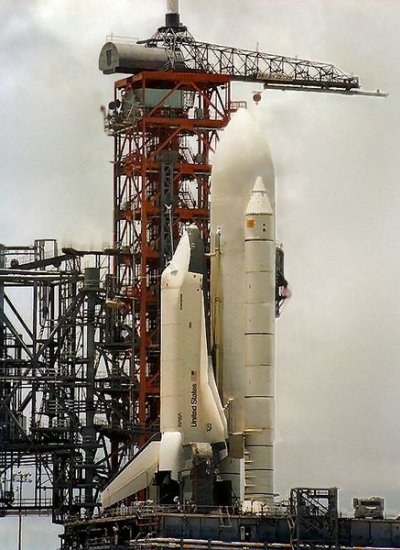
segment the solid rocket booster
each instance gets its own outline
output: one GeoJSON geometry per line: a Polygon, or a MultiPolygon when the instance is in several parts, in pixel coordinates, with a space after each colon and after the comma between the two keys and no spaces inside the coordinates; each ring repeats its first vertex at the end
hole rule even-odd
{"type": "Polygon", "coordinates": [[[274,421],[274,344],[275,322],[275,228],[273,211],[264,186],[262,178],[257,177],[245,214],[244,244],[245,262],[245,346],[245,398],[244,402],[245,424],[245,445],[246,449],[245,470],[245,499],[264,500],[273,497],[273,443],[274,421]]]}
{"type": "Polygon", "coordinates": [[[203,244],[198,227],[190,226],[182,237],[171,261],[162,274],[161,283],[161,380],[160,397],[161,401],[160,428],[162,433],[176,432],[181,434],[182,445],[192,442],[211,443],[224,442],[227,436],[226,421],[216,386],[211,363],[208,352],[204,299],[204,286],[206,282],[206,264],[203,244]]]}

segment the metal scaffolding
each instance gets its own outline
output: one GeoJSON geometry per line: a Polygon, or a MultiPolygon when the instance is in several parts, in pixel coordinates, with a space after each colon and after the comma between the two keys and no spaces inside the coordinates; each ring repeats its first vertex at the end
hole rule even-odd
{"type": "Polygon", "coordinates": [[[336,488],[293,488],[290,494],[290,505],[289,510],[290,542],[293,550],[306,549],[314,549],[323,546],[326,548],[339,548],[338,498],[338,492],[336,488]]]}
{"type": "Polygon", "coordinates": [[[173,251],[184,225],[195,223],[200,229],[208,247],[209,194],[211,167],[209,158],[215,147],[219,130],[227,125],[230,117],[230,77],[219,75],[155,72],[143,72],[138,75],[118,81],[115,85],[115,95],[105,119],[107,132],[115,139],[114,178],[114,247],[118,252],[115,256],[113,272],[117,287],[123,295],[132,299],[133,306],[120,309],[117,314],[122,325],[132,327],[136,350],[133,369],[138,385],[137,405],[133,409],[134,442],[140,446],[159,429],[160,339],[160,276],[173,251]]]}
{"type": "Polygon", "coordinates": [[[109,253],[66,250],[59,254],[54,240],[37,240],[32,247],[0,247],[0,511],[4,514],[17,508],[36,510],[52,509],[53,521],[60,524],[70,517],[91,516],[96,505],[98,493],[103,484],[127,456],[131,448],[130,405],[133,385],[130,371],[133,349],[131,338],[123,339],[121,327],[114,322],[112,306],[120,303],[113,289],[109,253]],[[20,467],[32,474],[32,490],[24,500],[16,498],[14,476],[20,467]],[[82,267],[89,262],[93,267],[82,267]]]}
{"type": "Polygon", "coordinates": [[[229,76],[232,80],[263,83],[267,87],[286,88],[332,90],[348,92],[352,90],[357,90],[360,86],[358,77],[344,73],[332,64],[313,61],[249,50],[197,41],[184,25],[175,27],[161,27],[150,39],[139,41],[138,44],[143,44],[151,48],[165,48],[168,60],[164,70],[182,70],[229,76]]]}

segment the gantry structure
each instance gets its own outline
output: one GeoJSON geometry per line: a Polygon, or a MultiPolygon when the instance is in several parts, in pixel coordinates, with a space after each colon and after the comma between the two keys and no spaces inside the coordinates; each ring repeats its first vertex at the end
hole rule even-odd
{"type": "Polygon", "coordinates": [[[12,513],[22,507],[26,513],[49,511],[55,523],[62,523],[69,517],[91,516],[96,508],[100,488],[132,448],[132,425],[129,404],[135,400],[132,371],[132,332],[115,320],[115,311],[127,299],[117,296],[111,268],[112,251],[80,251],[69,248],[59,252],[56,240],[37,240],[30,246],[0,246],[0,514],[12,513]],[[21,472],[32,476],[32,486],[26,489],[24,497],[16,492],[23,487],[16,480],[21,472]]]}

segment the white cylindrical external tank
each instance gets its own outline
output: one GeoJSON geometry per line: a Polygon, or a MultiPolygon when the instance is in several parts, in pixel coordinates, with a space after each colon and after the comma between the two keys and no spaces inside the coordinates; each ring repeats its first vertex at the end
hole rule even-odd
{"type": "Polygon", "coordinates": [[[244,244],[245,258],[245,313],[246,317],[245,336],[245,396],[244,403],[245,425],[245,499],[261,500],[265,501],[273,498],[273,442],[274,420],[274,345],[275,323],[275,228],[273,211],[262,178],[257,177],[245,214],[244,244]]]}

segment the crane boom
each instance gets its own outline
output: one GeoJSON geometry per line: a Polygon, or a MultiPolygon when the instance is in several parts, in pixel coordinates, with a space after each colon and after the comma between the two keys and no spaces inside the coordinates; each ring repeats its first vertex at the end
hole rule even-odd
{"type": "Polygon", "coordinates": [[[188,32],[174,32],[170,28],[166,33],[163,27],[151,39],[139,42],[147,47],[160,47],[166,50],[170,64],[168,69],[173,70],[185,68],[185,70],[213,74],[220,74],[229,75],[232,80],[250,82],[259,82],[270,86],[329,89],[333,89],[349,91],[360,88],[358,77],[346,74],[331,64],[271,54],[196,41],[188,32]]]}
{"type": "Polygon", "coordinates": [[[117,72],[135,74],[144,70],[192,72],[214,75],[226,75],[236,81],[260,83],[266,88],[289,90],[318,91],[334,93],[382,96],[387,96],[378,90],[374,92],[364,92],[360,90],[359,78],[351,74],[347,74],[331,64],[266,53],[197,41],[179,19],[179,12],[167,12],[166,23],[149,39],[138,41],[127,40],[117,41],[113,39],[106,43],[101,52],[99,66],[106,75],[117,72]]]}

